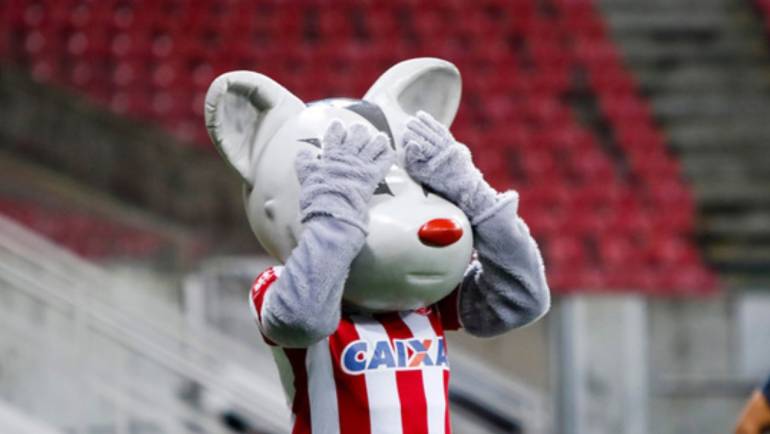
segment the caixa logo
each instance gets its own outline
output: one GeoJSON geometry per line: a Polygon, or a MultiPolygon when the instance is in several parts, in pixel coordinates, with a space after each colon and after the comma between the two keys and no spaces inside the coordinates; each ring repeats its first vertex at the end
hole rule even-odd
{"type": "Polygon", "coordinates": [[[431,339],[394,339],[391,344],[391,340],[380,340],[372,342],[364,340],[356,340],[347,345],[342,352],[340,361],[343,369],[347,374],[358,375],[368,371],[385,370],[418,370],[424,367],[436,367],[448,369],[448,364],[446,354],[446,346],[443,336],[431,339]]]}

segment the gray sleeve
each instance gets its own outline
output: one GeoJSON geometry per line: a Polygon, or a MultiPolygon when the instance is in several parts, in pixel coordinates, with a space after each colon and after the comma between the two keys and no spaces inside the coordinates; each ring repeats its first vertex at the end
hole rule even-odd
{"type": "Polygon", "coordinates": [[[261,313],[261,324],[264,335],[278,345],[286,347],[306,347],[332,334],[338,328],[341,312],[341,301],[345,282],[352,262],[364,245],[365,235],[360,228],[332,217],[317,217],[306,223],[298,245],[292,252],[280,276],[266,293],[261,313]]]}
{"type": "Polygon", "coordinates": [[[540,252],[525,223],[517,214],[518,196],[514,191],[501,196],[492,208],[473,220],[475,246],[477,257],[468,269],[461,285],[459,297],[459,315],[463,326],[468,333],[482,337],[491,337],[536,321],[550,309],[550,296],[544,272],[544,266],[540,252]]]}

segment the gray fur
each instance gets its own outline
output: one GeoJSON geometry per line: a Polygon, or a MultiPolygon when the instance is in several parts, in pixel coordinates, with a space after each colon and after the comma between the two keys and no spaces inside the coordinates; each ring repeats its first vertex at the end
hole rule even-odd
{"type": "Polygon", "coordinates": [[[405,149],[405,168],[412,178],[421,183],[428,186],[459,207],[471,220],[472,225],[476,223],[473,218],[480,215],[496,203],[496,192],[485,182],[481,173],[472,163],[470,152],[465,145],[457,142],[443,125],[424,112],[418,112],[417,117],[407,122],[407,131],[404,135],[405,149]]]}
{"type": "Polygon", "coordinates": [[[474,226],[474,241],[478,259],[474,261],[468,269],[461,285],[459,304],[460,319],[466,331],[471,334],[484,337],[494,336],[535,321],[547,313],[550,307],[550,295],[545,276],[543,261],[537,245],[532,237],[526,224],[517,214],[518,194],[513,192],[502,195],[499,199],[493,213],[474,226]]]}
{"type": "Polygon", "coordinates": [[[405,165],[410,175],[454,203],[466,213],[474,229],[474,241],[478,259],[473,262],[467,271],[460,288],[459,309],[461,322],[469,333],[479,336],[493,336],[532,322],[544,315],[550,309],[550,296],[540,252],[525,223],[518,215],[518,194],[514,192],[498,195],[473,164],[467,147],[455,141],[449,131],[427,113],[419,112],[416,118],[407,122],[405,165]]]}
{"type": "Polygon", "coordinates": [[[262,332],[271,340],[283,347],[307,347],[333,333],[339,325],[342,294],[352,260],[357,256],[365,241],[365,235],[358,227],[329,216],[320,216],[308,222],[303,231],[299,244],[292,252],[281,274],[265,297],[262,312],[262,332]]]}
{"type": "Polygon", "coordinates": [[[301,185],[300,214],[304,228],[297,247],[292,252],[280,277],[266,295],[262,310],[262,330],[267,337],[283,347],[307,347],[333,333],[339,324],[342,294],[351,263],[364,245],[368,222],[368,204],[378,183],[382,180],[395,159],[386,137],[380,133],[373,138],[363,125],[355,124],[346,131],[342,124],[334,121],[328,129],[323,140],[323,151],[319,159],[310,149],[297,155],[296,170],[301,185]]]}
{"type": "Polygon", "coordinates": [[[304,223],[320,215],[330,215],[341,221],[345,221],[357,227],[366,233],[368,221],[368,203],[378,183],[382,180],[394,161],[394,156],[388,144],[389,140],[384,134],[378,133],[372,138],[368,129],[363,124],[354,124],[347,131],[340,122],[334,120],[327,130],[323,142],[323,150],[320,158],[310,149],[301,151],[296,157],[296,171],[301,184],[300,201],[300,219],[304,223]]]}

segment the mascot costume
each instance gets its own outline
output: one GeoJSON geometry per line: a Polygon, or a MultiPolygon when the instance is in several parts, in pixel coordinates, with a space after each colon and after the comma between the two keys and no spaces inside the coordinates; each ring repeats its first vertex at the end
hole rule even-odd
{"type": "Polygon", "coordinates": [[[400,62],[379,78],[362,99],[333,98],[307,104],[270,78],[250,71],[227,72],[212,83],[206,98],[206,125],[216,148],[242,178],[249,223],[264,248],[283,265],[264,270],[251,289],[249,303],[264,340],[271,346],[292,413],[293,433],[449,433],[447,344],[443,332],[462,329],[475,336],[494,336],[535,321],[549,310],[550,299],[541,254],[518,212],[517,192],[498,193],[486,183],[465,146],[455,141],[448,129],[460,104],[460,74],[453,64],[429,57],[400,62]]]}

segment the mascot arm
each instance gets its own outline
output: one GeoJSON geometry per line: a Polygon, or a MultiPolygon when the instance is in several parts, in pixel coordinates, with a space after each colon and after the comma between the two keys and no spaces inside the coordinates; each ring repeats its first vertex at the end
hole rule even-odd
{"type": "Polygon", "coordinates": [[[261,330],[268,339],[283,347],[307,347],[333,333],[339,325],[342,294],[351,263],[364,245],[368,224],[368,204],[377,186],[394,162],[395,156],[391,150],[386,136],[380,133],[373,136],[365,126],[356,123],[348,129],[335,120],[329,127],[323,140],[323,151],[319,154],[310,150],[301,151],[294,162],[300,183],[300,217],[304,227],[297,246],[291,253],[281,274],[276,280],[272,289],[264,294],[259,316],[261,330]]]}
{"type": "Polygon", "coordinates": [[[470,266],[461,285],[458,310],[460,319],[465,329],[471,334],[484,337],[494,336],[535,321],[544,315],[550,308],[550,295],[544,272],[543,261],[537,245],[524,221],[517,214],[518,194],[514,192],[502,194],[494,207],[477,218],[474,230],[477,258],[470,266]]]}
{"type": "Polygon", "coordinates": [[[332,334],[338,326],[344,285],[351,263],[364,244],[365,235],[358,227],[331,217],[320,217],[307,223],[297,247],[293,250],[285,266],[272,284],[265,288],[261,303],[254,303],[261,332],[269,342],[285,347],[306,347],[332,334]]]}
{"type": "Polygon", "coordinates": [[[518,193],[511,192],[500,195],[488,184],[473,163],[468,148],[454,139],[446,127],[425,112],[420,112],[408,122],[404,139],[406,167],[411,176],[457,205],[469,218],[474,230],[475,245],[478,257],[470,266],[460,287],[458,312],[460,321],[469,333],[480,336],[493,336],[534,321],[546,313],[550,306],[550,296],[544,273],[543,261],[538,248],[526,225],[518,215],[518,193]]]}

